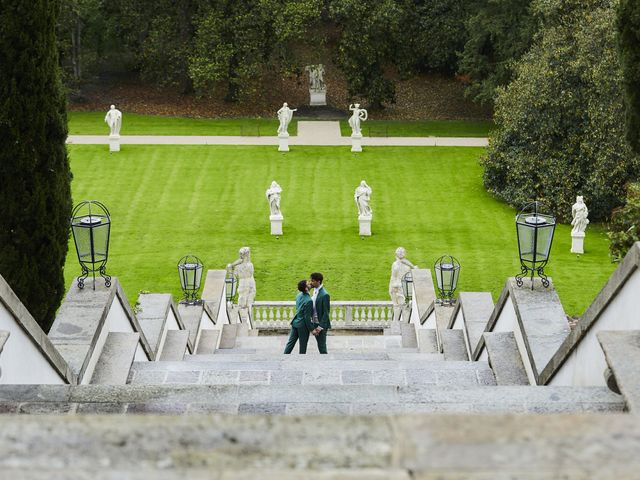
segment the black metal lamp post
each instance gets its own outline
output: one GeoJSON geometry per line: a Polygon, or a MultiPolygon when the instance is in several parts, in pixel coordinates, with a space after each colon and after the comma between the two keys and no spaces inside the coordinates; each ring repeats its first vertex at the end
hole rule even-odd
{"type": "Polygon", "coordinates": [[[190,304],[198,304],[201,302],[197,298],[197,294],[199,290],[201,282],[203,270],[203,264],[198,257],[191,255],[186,255],[179,261],[177,266],[181,284],[181,287],[184,293],[184,298],[183,303],[190,304]]]}
{"type": "Polygon", "coordinates": [[[405,303],[410,305],[412,301],[413,291],[413,283],[412,274],[413,273],[409,272],[404,275],[402,282],[403,293],[405,298],[405,303]]]}
{"type": "Polygon", "coordinates": [[[225,283],[226,299],[228,303],[232,302],[236,295],[238,286],[238,282],[237,278],[232,269],[227,269],[227,271],[225,279],[225,283]]]}
{"type": "Polygon", "coordinates": [[[97,201],[83,201],[73,209],[70,225],[79,262],[83,272],[77,279],[77,284],[80,289],[84,288],[84,282],[91,272],[93,276],[93,287],[95,291],[96,271],[104,279],[107,287],[111,287],[111,277],[106,274],[106,265],[108,258],[110,234],[110,215],[108,209],[101,203],[97,201]]]}
{"type": "Polygon", "coordinates": [[[440,298],[437,302],[441,305],[452,305],[454,302],[453,296],[457,286],[461,266],[459,262],[453,257],[449,255],[443,255],[434,263],[434,268],[437,286],[440,298]]]}
{"type": "Polygon", "coordinates": [[[521,267],[521,273],[516,276],[517,285],[521,287],[523,283],[523,278],[530,274],[531,280],[531,287],[533,290],[533,278],[536,273],[541,279],[542,283],[545,288],[549,286],[549,282],[544,270],[549,258],[556,223],[556,219],[551,215],[540,213],[540,202],[535,201],[527,204],[516,216],[516,226],[521,267]]]}

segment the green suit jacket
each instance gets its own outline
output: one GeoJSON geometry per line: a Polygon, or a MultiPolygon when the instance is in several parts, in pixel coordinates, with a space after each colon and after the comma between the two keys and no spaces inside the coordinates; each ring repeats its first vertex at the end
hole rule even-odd
{"type": "Polygon", "coordinates": [[[318,318],[319,325],[325,330],[331,329],[330,314],[330,296],[323,286],[319,291],[316,300],[316,310],[318,318]]]}
{"type": "Polygon", "coordinates": [[[310,331],[315,328],[312,322],[313,310],[313,304],[311,296],[307,293],[300,292],[296,298],[296,313],[291,323],[292,327],[300,328],[304,326],[310,331]]]}

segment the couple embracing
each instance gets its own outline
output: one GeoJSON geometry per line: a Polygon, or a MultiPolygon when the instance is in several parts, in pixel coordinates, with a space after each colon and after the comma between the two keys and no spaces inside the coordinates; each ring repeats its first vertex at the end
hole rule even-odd
{"type": "Polygon", "coordinates": [[[315,336],[320,354],[327,354],[327,332],[331,328],[330,317],[330,296],[323,286],[323,274],[315,272],[310,275],[310,281],[303,280],[298,283],[299,292],[296,298],[296,313],[291,323],[292,327],[284,353],[289,355],[298,341],[299,343],[299,353],[305,355],[310,334],[315,336]],[[313,287],[313,294],[308,293],[313,287]]]}

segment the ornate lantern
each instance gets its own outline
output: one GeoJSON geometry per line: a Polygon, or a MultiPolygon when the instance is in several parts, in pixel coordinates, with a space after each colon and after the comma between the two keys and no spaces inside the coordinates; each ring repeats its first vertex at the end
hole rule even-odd
{"type": "Polygon", "coordinates": [[[549,286],[549,282],[543,270],[548,261],[556,223],[556,219],[551,215],[539,213],[540,203],[536,201],[527,204],[516,216],[516,226],[521,267],[521,273],[516,276],[517,286],[522,286],[524,277],[530,274],[531,278],[531,286],[532,290],[534,273],[538,274],[545,288],[549,286]]]}
{"type": "Polygon", "coordinates": [[[225,279],[225,283],[226,299],[228,303],[232,302],[236,295],[238,286],[238,281],[236,276],[232,268],[228,268],[225,279]]]}
{"type": "Polygon", "coordinates": [[[203,265],[198,257],[191,255],[186,255],[179,261],[177,266],[181,284],[181,287],[184,293],[184,298],[183,303],[192,304],[196,304],[200,303],[197,299],[197,294],[199,290],[201,282],[203,270],[203,265]]]}
{"type": "Polygon", "coordinates": [[[440,298],[438,302],[441,305],[452,305],[454,302],[453,296],[457,286],[461,266],[459,262],[453,257],[449,255],[443,255],[434,263],[434,268],[437,286],[440,298]]]}
{"type": "Polygon", "coordinates": [[[408,273],[403,276],[402,283],[403,292],[405,299],[405,303],[411,304],[412,300],[413,292],[413,283],[412,274],[410,270],[408,273]]]}
{"type": "Polygon", "coordinates": [[[93,287],[95,291],[95,283],[96,271],[105,279],[105,286],[110,287],[112,278],[106,274],[106,265],[108,258],[110,234],[110,217],[108,209],[101,203],[97,201],[84,201],[77,205],[73,210],[70,224],[78,259],[82,269],[82,274],[77,279],[77,284],[80,289],[84,288],[84,282],[89,273],[93,273],[93,287]]]}

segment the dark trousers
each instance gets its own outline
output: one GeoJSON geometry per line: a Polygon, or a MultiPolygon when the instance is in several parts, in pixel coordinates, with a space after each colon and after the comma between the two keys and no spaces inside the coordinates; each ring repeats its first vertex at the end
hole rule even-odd
{"type": "Polygon", "coordinates": [[[292,351],[297,341],[299,341],[299,354],[306,354],[307,346],[310,333],[306,326],[298,327],[292,327],[287,344],[286,345],[284,353],[289,355],[292,351]]]}
{"type": "Polygon", "coordinates": [[[327,331],[328,330],[324,329],[316,336],[316,340],[318,345],[318,349],[320,354],[327,354],[327,331]]]}

